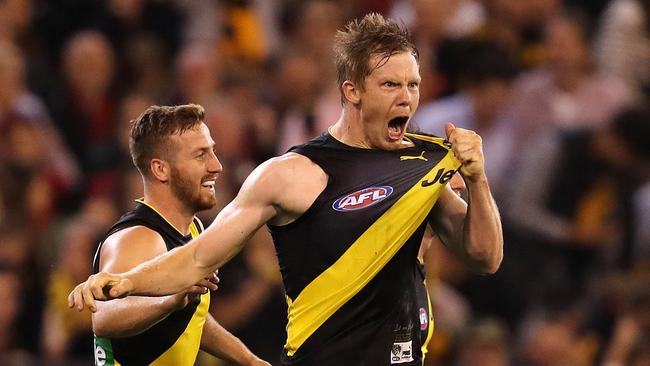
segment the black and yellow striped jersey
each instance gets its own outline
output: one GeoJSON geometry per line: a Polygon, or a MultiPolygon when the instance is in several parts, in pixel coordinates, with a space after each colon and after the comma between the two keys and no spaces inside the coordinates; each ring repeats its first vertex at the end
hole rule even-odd
{"type": "Polygon", "coordinates": [[[417,256],[427,220],[438,197],[460,164],[442,138],[407,133],[406,137],[414,146],[394,151],[357,148],[345,145],[326,133],[313,140],[290,151],[306,156],[321,167],[328,176],[328,185],[303,215],[289,225],[269,227],[274,240],[286,291],[288,306],[287,340],[283,354],[283,364],[288,365],[421,365],[427,342],[432,330],[429,305],[417,256]]]}
{"type": "MultiPolygon", "coordinates": [[[[198,353],[202,332],[209,306],[210,298],[209,293],[201,296],[181,310],[176,311],[144,332],[133,337],[111,339],[94,336],[95,366],[169,365],[180,366],[193,366],[198,353]]],[[[136,226],[143,226],[155,231],[162,237],[168,250],[184,245],[199,234],[202,230],[202,225],[196,217],[190,226],[190,235],[185,236],[175,228],[153,207],[139,199],[134,209],[124,215],[112,226],[105,238],[125,228],[136,226]]],[[[98,247],[93,264],[93,269],[96,274],[99,270],[100,254],[104,239],[98,247]]]]}

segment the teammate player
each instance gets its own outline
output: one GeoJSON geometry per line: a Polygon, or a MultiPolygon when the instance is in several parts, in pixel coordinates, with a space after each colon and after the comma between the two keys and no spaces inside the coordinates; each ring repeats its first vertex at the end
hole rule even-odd
{"type": "Polygon", "coordinates": [[[249,237],[262,225],[267,224],[275,242],[289,306],[287,331],[288,337],[283,354],[283,365],[421,365],[426,341],[417,309],[418,270],[416,258],[425,227],[428,223],[448,247],[479,272],[494,273],[502,260],[502,234],[499,216],[485,176],[481,140],[474,132],[446,125],[447,142],[439,138],[406,133],[408,122],[418,106],[420,80],[416,50],[405,28],[376,14],[370,14],[338,33],[336,41],[336,63],[343,107],[339,120],[323,135],[259,166],[247,179],[236,198],[220,213],[213,224],[201,235],[190,243],[124,274],[99,273],[77,287],[68,298],[70,307],[97,309],[96,301],[129,295],[162,295],[181,290],[217,268],[238,252],[249,237]],[[464,176],[468,193],[468,205],[445,185],[457,170],[464,176]]]}
{"type": "MultiPolygon", "coordinates": [[[[204,109],[197,105],[185,105],[173,107],[152,106],[133,122],[130,143],[132,158],[144,181],[144,198],[137,201],[134,209],[122,216],[109,232],[98,248],[93,265],[95,271],[123,272],[177,247],[181,247],[202,231],[202,224],[194,215],[198,212],[213,207],[216,203],[214,187],[222,166],[213,152],[214,143],[204,122],[204,109]]],[[[208,313],[210,297],[208,289],[216,289],[216,278],[213,272],[206,279],[173,295],[158,298],[144,297],[130,297],[100,304],[93,316],[93,328],[95,335],[95,365],[193,365],[200,348],[216,356],[244,365],[270,365],[256,357],[235,337],[219,325],[208,313]]]]}

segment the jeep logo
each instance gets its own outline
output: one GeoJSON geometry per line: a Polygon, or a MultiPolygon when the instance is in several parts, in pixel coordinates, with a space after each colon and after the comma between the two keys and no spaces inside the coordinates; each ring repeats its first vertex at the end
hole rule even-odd
{"type": "Polygon", "coordinates": [[[447,170],[446,172],[444,168],[440,168],[436,173],[435,177],[431,181],[427,180],[423,180],[421,183],[422,187],[427,187],[439,182],[441,184],[446,184],[453,176],[457,171],[458,170],[447,170]]]}

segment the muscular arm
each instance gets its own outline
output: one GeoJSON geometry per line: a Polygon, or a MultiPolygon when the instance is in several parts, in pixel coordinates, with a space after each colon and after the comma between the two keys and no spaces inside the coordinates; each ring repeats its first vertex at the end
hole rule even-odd
{"type": "Polygon", "coordinates": [[[273,181],[278,175],[265,169],[263,165],[251,174],[242,187],[237,197],[220,212],[212,224],[200,235],[185,246],[175,249],[124,274],[123,277],[130,281],[132,288],[127,288],[129,295],[138,295],[155,296],[172,294],[196,282],[221,266],[240,251],[249,238],[276,213],[274,194],[279,183],[273,181]]]}
{"type": "MultiPolygon", "coordinates": [[[[158,298],[131,297],[98,304],[98,311],[93,314],[93,330],[95,334],[102,337],[115,338],[132,336],[143,332],[167,317],[170,313],[178,308],[181,298],[185,293],[177,295],[158,298]]],[[[153,230],[140,226],[125,229],[110,236],[102,245],[99,267],[101,271],[122,272],[132,269],[137,265],[167,252],[163,239],[153,230]]]]}
{"type": "Polygon", "coordinates": [[[500,217],[496,205],[493,200],[488,186],[487,179],[482,179],[475,182],[466,181],[468,193],[468,200],[467,204],[447,186],[434,207],[432,226],[445,245],[465,262],[472,270],[482,273],[495,273],[500,264],[503,256],[503,241],[500,217]]]}
{"type": "Polygon", "coordinates": [[[68,297],[68,306],[82,310],[85,304],[91,311],[96,312],[96,300],[104,300],[132,295],[160,296],[174,293],[189,286],[213,271],[239,252],[247,240],[264,224],[270,220],[276,224],[288,223],[301,215],[311,204],[327,183],[327,177],[318,166],[306,158],[296,154],[287,154],[283,157],[271,159],[257,168],[247,179],[235,200],[223,209],[210,227],[190,243],[140,265],[126,273],[118,275],[102,272],[92,276],[85,282],[77,286],[68,297]]]}
{"type": "Polygon", "coordinates": [[[217,357],[234,363],[240,365],[267,365],[269,364],[261,360],[250,351],[240,340],[225,329],[208,313],[203,329],[203,334],[201,340],[201,349],[217,357]]]}
{"type": "Polygon", "coordinates": [[[166,318],[172,311],[176,309],[170,302],[170,296],[158,298],[143,297],[133,296],[109,302],[101,302],[97,304],[97,312],[93,314],[93,331],[95,335],[108,338],[117,338],[134,336],[147,330],[166,318]]]}
{"type": "Polygon", "coordinates": [[[460,171],[464,178],[468,194],[468,200],[467,204],[447,186],[434,207],[430,222],[434,230],[445,244],[475,271],[483,273],[494,273],[500,265],[503,255],[503,237],[499,212],[491,194],[487,179],[484,172],[484,161],[480,137],[471,131],[456,128],[449,124],[446,132],[454,152],[462,164],[460,171]]]}

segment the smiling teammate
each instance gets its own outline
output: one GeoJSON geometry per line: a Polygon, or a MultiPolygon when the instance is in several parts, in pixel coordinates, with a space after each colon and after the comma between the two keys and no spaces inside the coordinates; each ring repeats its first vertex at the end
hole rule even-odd
{"type": "MultiPolygon", "coordinates": [[[[130,140],[130,148],[133,161],[143,177],[144,187],[144,198],[137,201],[133,210],[125,214],[115,223],[99,246],[93,263],[94,271],[124,272],[141,263],[187,243],[202,231],[202,223],[194,216],[197,212],[214,207],[216,202],[214,185],[222,167],[213,151],[214,143],[204,122],[204,109],[198,105],[152,106],[133,122],[130,140]]],[[[197,280],[198,284],[181,290],[177,293],[163,298],[131,297],[100,304],[92,319],[95,336],[95,362],[96,366],[131,365],[193,365],[200,348],[216,356],[230,360],[240,365],[263,366],[269,364],[258,359],[235,337],[218,324],[208,313],[210,298],[208,289],[216,289],[215,273],[206,273],[209,277],[197,280]]]]}
{"type": "Polygon", "coordinates": [[[97,309],[95,299],[102,300],[129,295],[165,295],[185,288],[220,266],[239,251],[250,236],[265,223],[269,226],[276,246],[288,302],[288,337],[283,353],[283,365],[421,365],[429,329],[418,313],[417,289],[421,287],[416,258],[426,224],[430,225],[448,247],[467,261],[477,272],[492,273],[496,271],[502,259],[502,235],[499,215],[487,183],[480,137],[473,132],[447,125],[447,143],[443,139],[406,133],[409,120],[418,106],[420,77],[416,50],[407,31],[397,24],[375,13],[349,24],[336,38],[336,63],[343,107],[339,120],[323,135],[259,166],[247,179],[236,198],[223,210],[208,229],[189,244],[123,274],[99,273],[77,287],[69,297],[70,307],[97,309]],[[466,180],[468,204],[455,194],[446,184],[458,169],[466,180]]]}

